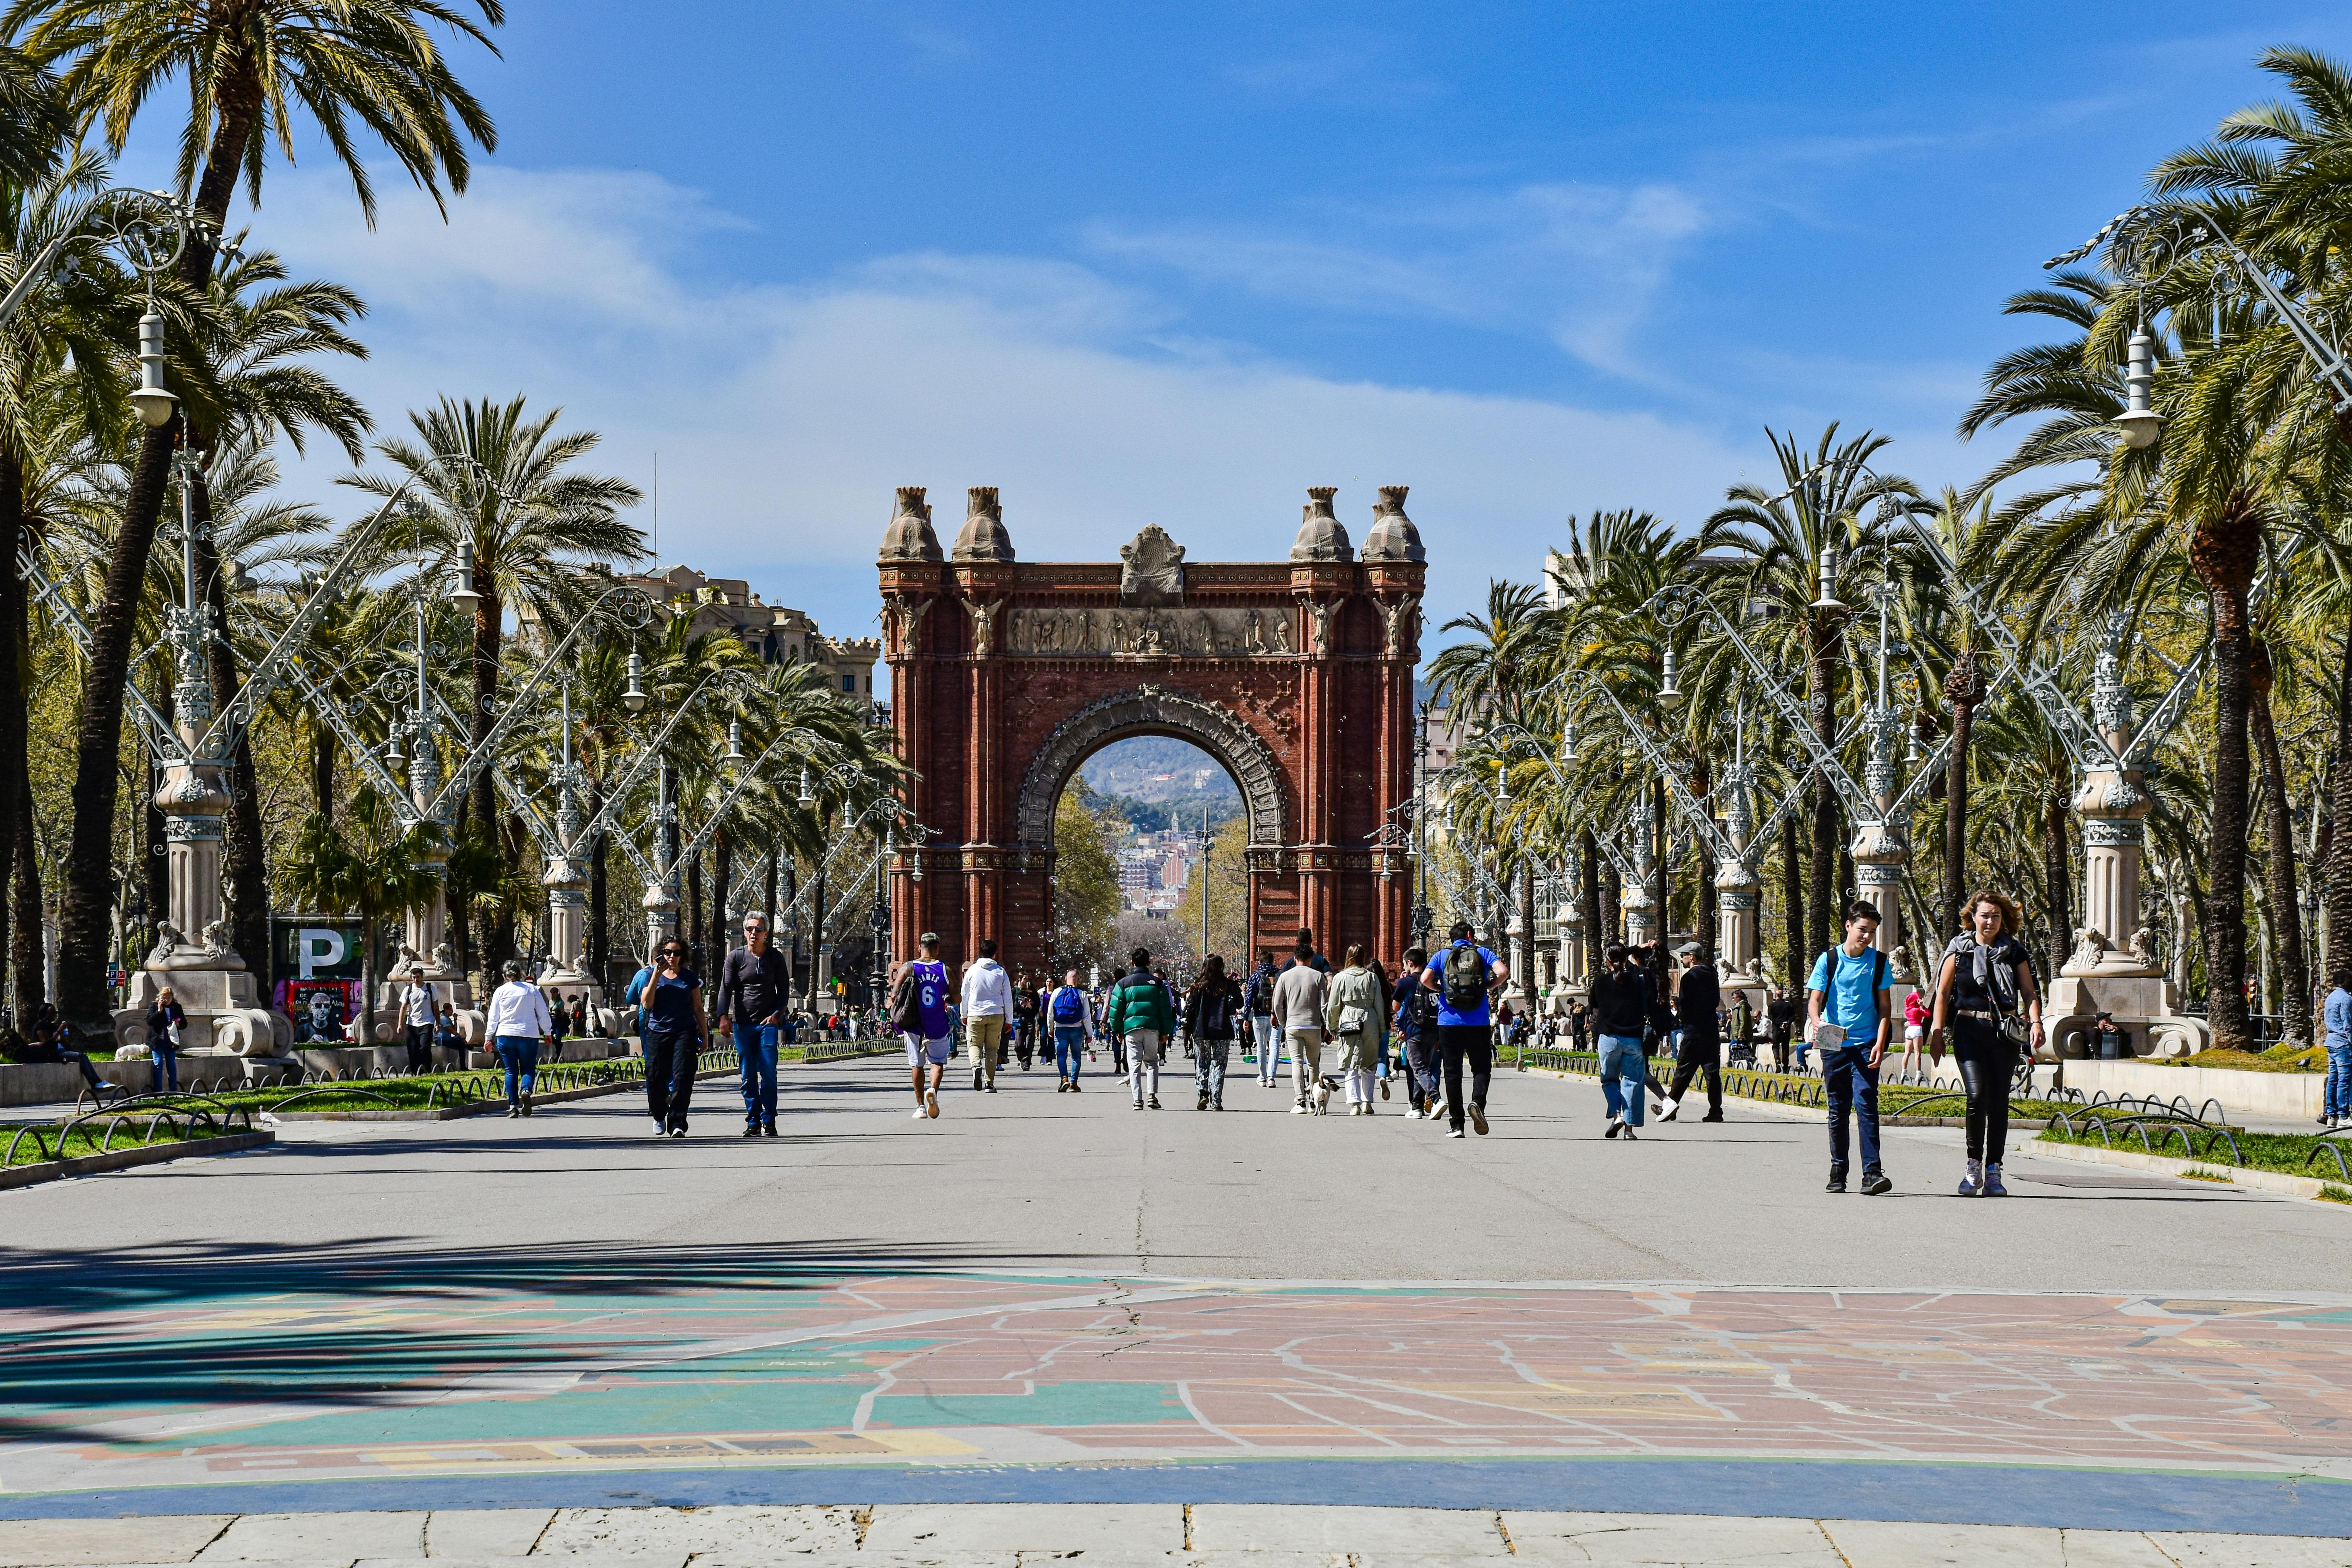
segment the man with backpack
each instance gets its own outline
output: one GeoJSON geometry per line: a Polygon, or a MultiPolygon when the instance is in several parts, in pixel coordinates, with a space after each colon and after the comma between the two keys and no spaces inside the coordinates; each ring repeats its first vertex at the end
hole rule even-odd
{"type": "Polygon", "coordinates": [[[1175,1026],[1174,1012],[1164,983],[1151,973],[1150,950],[1138,947],[1131,954],[1131,969],[1112,988],[1106,1010],[1104,1030],[1115,1040],[1124,1041],[1134,1110],[1160,1109],[1157,1091],[1161,1053],[1175,1026]]]}
{"type": "Polygon", "coordinates": [[[1463,1065],[1466,1058],[1472,1071],[1467,1116],[1480,1136],[1488,1131],[1484,1108],[1491,1079],[1494,1050],[1489,996],[1508,979],[1508,967],[1491,951],[1475,944],[1471,922],[1456,921],[1450,931],[1450,945],[1433,957],[1423,974],[1423,983],[1437,995],[1436,1034],[1442,1059],[1450,1139],[1464,1136],[1463,1065]]]}
{"type": "Polygon", "coordinates": [[[1845,910],[1845,941],[1820,955],[1807,983],[1807,1013],[1812,1043],[1821,1052],[1827,1098],[1832,1163],[1826,1191],[1839,1194],[1847,1191],[1849,1110],[1857,1125],[1863,1166],[1862,1194],[1874,1196],[1892,1190],[1893,1184],[1881,1170],[1877,1073],[1889,1038],[1892,1019],[1887,957],[1872,945],[1882,917],[1874,905],[1856,900],[1845,910]]]}
{"type": "Polygon", "coordinates": [[[1050,994],[1044,1005],[1046,1025],[1053,1032],[1054,1059],[1057,1072],[1057,1092],[1078,1092],[1080,1067],[1092,1036],[1092,1008],[1090,999],[1080,984],[1078,970],[1067,970],[1063,984],[1050,994]]]}
{"type": "Polygon", "coordinates": [[[1680,1100],[1699,1074],[1704,1073],[1708,1102],[1705,1121],[1723,1121],[1720,985],[1717,973],[1696,942],[1685,945],[1678,954],[1683,965],[1674,996],[1677,1021],[1676,1063],[1660,1120],[1666,1122],[1676,1119],[1680,1100]]]}
{"type": "Polygon", "coordinates": [[[1251,1032],[1257,1052],[1257,1070],[1262,1088],[1275,1088],[1281,1043],[1273,1020],[1273,992],[1278,972],[1273,948],[1263,949],[1258,965],[1250,973],[1244,986],[1245,1003],[1251,1032]]]}

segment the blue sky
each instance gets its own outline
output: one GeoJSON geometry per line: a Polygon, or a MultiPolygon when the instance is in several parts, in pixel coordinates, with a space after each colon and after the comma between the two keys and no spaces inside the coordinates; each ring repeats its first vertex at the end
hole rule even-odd
{"type": "MultiPolygon", "coordinates": [[[[2252,60],[2273,41],[2352,52],[2352,23],[2315,6],[2023,5],[925,5],[512,0],[501,61],[457,51],[503,134],[446,226],[389,170],[382,224],[371,234],[315,142],[269,180],[253,240],[365,295],[373,359],[346,376],[387,426],[439,394],[529,395],[606,435],[601,463],[649,486],[660,453],[660,556],[751,582],[839,634],[873,635],[872,556],[896,483],[927,483],[950,538],[968,484],[996,484],[1025,559],[1104,559],[1145,522],[1162,523],[1201,560],[1280,556],[1308,484],[1339,484],[1341,515],[1360,540],[1378,483],[1406,483],[1433,557],[1433,617],[1475,603],[1491,574],[1532,577],[1568,513],[1630,504],[1692,522],[1733,482],[1769,473],[1762,428],[1875,427],[1898,438],[1888,465],[1928,483],[1966,479],[1995,456],[1950,434],[1988,360],[2037,332],[1997,313],[2002,298],[2132,200],[2150,163],[2270,89],[2252,60]]],[[[124,173],[150,184],[163,172],[142,137],[124,173]]],[[[324,496],[340,464],[312,462],[294,482],[324,496]]]]}

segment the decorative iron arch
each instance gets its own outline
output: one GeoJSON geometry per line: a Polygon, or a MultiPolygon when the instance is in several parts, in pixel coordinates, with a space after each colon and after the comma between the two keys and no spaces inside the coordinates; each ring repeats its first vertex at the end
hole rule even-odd
{"type": "Polygon", "coordinates": [[[1022,779],[1015,805],[1015,826],[1024,849],[1042,850],[1052,843],[1055,810],[1070,778],[1087,757],[1114,741],[1139,734],[1164,734],[1195,743],[1223,764],[1239,785],[1248,817],[1250,845],[1272,848],[1289,843],[1282,767],[1270,748],[1249,725],[1223,705],[1189,694],[1146,683],[1135,690],[1101,699],[1074,712],[1058,726],[1034,753],[1022,779]]]}

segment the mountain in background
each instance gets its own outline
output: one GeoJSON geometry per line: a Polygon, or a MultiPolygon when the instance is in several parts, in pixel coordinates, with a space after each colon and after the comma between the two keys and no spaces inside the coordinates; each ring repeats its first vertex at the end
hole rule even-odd
{"type": "Polygon", "coordinates": [[[1114,743],[1091,756],[1080,768],[1080,775],[1092,791],[1113,799],[1136,827],[1146,831],[1176,826],[1198,829],[1203,806],[1208,810],[1211,827],[1242,812],[1238,787],[1212,755],[1184,742],[1162,737],[1139,737],[1114,743]]]}

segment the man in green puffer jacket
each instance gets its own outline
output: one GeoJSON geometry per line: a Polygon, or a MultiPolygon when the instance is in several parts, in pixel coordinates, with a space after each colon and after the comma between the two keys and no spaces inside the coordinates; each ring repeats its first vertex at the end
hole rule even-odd
{"type": "Polygon", "coordinates": [[[1150,951],[1139,947],[1131,954],[1131,970],[1113,986],[1106,1009],[1104,1033],[1125,1040],[1133,1109],[1160,1109],[1157,1089],[1161,1053],[1176,1025],[1167,991],[1150,971],[1150,951]]]}

